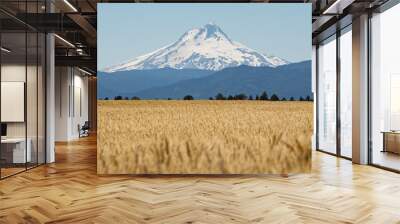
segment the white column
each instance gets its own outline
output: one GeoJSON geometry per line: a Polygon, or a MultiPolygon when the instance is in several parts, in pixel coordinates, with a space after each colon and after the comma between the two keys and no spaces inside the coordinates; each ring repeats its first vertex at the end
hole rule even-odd
{"type": "Polygon", "coordinates": [[[55,161],[55,146],[54,142],[55,126],[55,49],[54,34],[47,34],[46,41],[47,48],[46,57],[47,62],[46,79],[46,106],[47,104],[46,111],[46,147],[46,163],[51,163],[55,161]]]}
{"type": "Polygon", "coordinates": [[[352,83],[352,93],[353,97],[352,102],[352,159],[354,163],[361,164],[367,164],[368,160],[368,15],[365,14],[353,19],[352,30],[353,31],[352,38],[352,52],[353,50],[352,61],[353,64],[352,69],[353,76],[352,83]]]}

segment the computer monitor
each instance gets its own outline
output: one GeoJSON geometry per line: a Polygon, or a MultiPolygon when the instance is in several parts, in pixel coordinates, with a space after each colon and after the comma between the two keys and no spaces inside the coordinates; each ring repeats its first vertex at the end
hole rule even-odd
{"type": "Polygon", "coordinates": [[[1,135],[2,137],[7,136],[7,124],[5,123],[1,123],[1,135]]]}

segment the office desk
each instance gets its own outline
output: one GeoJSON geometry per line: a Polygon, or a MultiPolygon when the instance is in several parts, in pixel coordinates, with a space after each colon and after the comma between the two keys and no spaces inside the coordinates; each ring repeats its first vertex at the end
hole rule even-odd
{"type": "Polygon", "coordinates": [[[384,131],[383,133],[382,131],[383,137],[383,151],[381,152],[390,152],[398,154],[400,154],[400,132],[398,131],[384,131]]]}
{"type": "Polygon", "coordinates": [[[31,139],[27,138],[27,143],[26,152],[25,149],[25,138],[8,138],[4,139],[1,139],[1,149],[2,159],[6,159],[6,163],[12,163],[17,164],[22,163],[31,162],[31,143],[32,145],[31,139]]]}

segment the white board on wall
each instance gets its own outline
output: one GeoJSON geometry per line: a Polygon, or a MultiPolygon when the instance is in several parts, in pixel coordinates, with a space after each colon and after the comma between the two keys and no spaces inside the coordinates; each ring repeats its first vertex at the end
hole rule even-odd
{"type": "Polygon", "coordinates": [[[25,82],[1,82],[1,122],[24,122],[24,111],[25,91],[25,82]]]}

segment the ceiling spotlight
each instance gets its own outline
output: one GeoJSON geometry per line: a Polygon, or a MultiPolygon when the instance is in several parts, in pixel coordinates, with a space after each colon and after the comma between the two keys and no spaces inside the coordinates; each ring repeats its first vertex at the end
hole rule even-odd
{"type": "Polygon", "coordinates": [[[1,47],[1,51],[8,53],[9,53],[11,52],[12,51],[4,47],[1,47]]]}
{"type": "Polygon", "coordinates": [[[77,48],[76,51],[78,54],[79,55],[83,55],[84,54],[83,49],[79,48],[77,48]]]}

